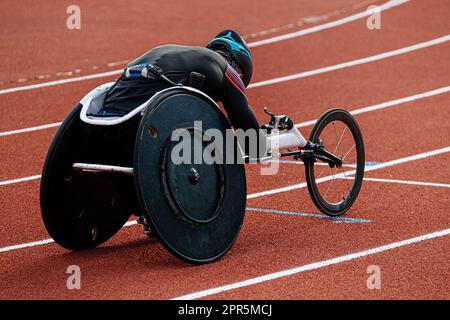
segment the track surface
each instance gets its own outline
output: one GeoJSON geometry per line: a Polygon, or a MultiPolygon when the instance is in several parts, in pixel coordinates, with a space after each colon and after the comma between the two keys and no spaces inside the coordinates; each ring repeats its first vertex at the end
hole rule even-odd
{"type": "MultiPolygon", "coordinates": [[[[403,163],[366,172],[366,178],[382,179],[365,181],[357,202],[340,223],[320,215],[312,203],[306,188],[265,192],[305,182],[303,165],[282,163],[276,176],[262,176],[258,165],[247,166],[249,208],[265,209],[261,211],[249,210],[236,245],[222,260],[213,264],[195,267],[182,263],[166,252],[156,240],[148,240],[137,226],[125,227],[105,245],[91,251],[71,253],[50,242],[23,248],[14,246],[49,238],[39,216],[39,179],[21,182],[11,180],[40,174],[45,155],[56,128],[6,135],[2,133],[61,121],[82,96],[96,85],[113,80],[114,76],[0,95],[0,226],[0,299],[33,298],[170,299],[208,290],[220,288],[197,297],[217,299],[278,299],[341,298],[358,299],[389,298],[450,299],[450,235],[417,241],[397,248],[280,277],[269,277],[262,282],[229,290],[222,286],[359,252],[450,228],[450,177],[448,164],[450,160],[450,94],[445,92],[356,115],[364,135],[367,161],[381,163],[406,158],[403,163]],[[82,272],[82,290],[68,290],[66,269],[69,265],[79,265],[82,272]],[[369,290],[366,286],[369,265],[380,266],[382,278],[381,290],[369,290]],[[420,160],[410,156],[440,150],[420,160]],[[442,185],[424,185],[419,182],[438,183],[442,185]]],[[[138,1],[79,2],[82,12],[82,30],[69,32],[65,27],[65,5],[55,5],[53,1],[21,2],[7,0],[0,3],[0,69],[0,90],[120,69],[127,61],[153,46],[167,42],[201,45],[222,28],[230,25],[248,35],[251,42],[316,26],[364,11],[369,4],[381,4],[385,1],[340,0],[336,1],[250,1],[241,9],[241,1],[229,1],[226,17],[218,3],[199,1],[152,2],[138,1]],[[135,19],[149,16],[155,7],[159,13],[152,19],[135,19]]],[[[317,118],[327,109],[338,106],[354,110],[450,86],[450,41],[390,57],[294,80],[249,89],[248,96],[259,121],[267,121],[261,109],[265,103],[277,114],[287,113],[299,123],[317,118]]],[[[254,83],[368,57],[414,45],[450,34],[450,1],[431,0],[407,2],[382,12],[382,30],[367,30],[365,18],[300,37],[252,48],[256,68],[254,83]]],[[[304,126],[300,130],[307,136],[312,126],[304,126]]]]}

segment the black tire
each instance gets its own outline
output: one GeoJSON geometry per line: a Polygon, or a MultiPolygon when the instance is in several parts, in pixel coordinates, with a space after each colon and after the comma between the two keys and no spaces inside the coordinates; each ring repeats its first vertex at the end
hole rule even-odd
{"type": "MultiPolygon", "coordinates": [[[[340,202],[331,202],[325,199],[326,195],[323,195],[319,189],[316,179],[321,178],[315,176],[315,163],[320,160],[309,160],[305,161],[305,165],[307,184],[310,195],[314,203],[319,210],[325,214],[331,216],[338,216],[344,214],[354,203],[360,191],[362,184],[364,174],[365,158],[364,144],[361,131],[356,121],[350,113],[341,109],[331,109],[323,114],[317,121],[310,134],[309,140],[316,143],[321,139],[321,135],[325,128],[331,124],[334,126],[335,122],[340,122],[347,127],[342,133],[341,138],[345,134],[345,130],[350,129],[351,134],[356,152],[355,163],[351,166],[356,166],[354,169],[355,173],[350,188],[350,183],[346,181],[348,188],[348,193],[344,196],[340,202]]],[[[346,169],[342,167],[334,170],[340,170],[341,174],[347,179],[345,172],[346,169]]],[[[330,181],[330,185],[327,190],[327,194],[330,188],[333,181],[330,181]]],[[[327,141],[323,141],[326,149],[327,145],[327,141]]],[[[340,140],[338,140],[336,150],[339,146],[340,140]]],[[[335,154],[338,156],[343,156],[343,154],[335,154]]],[[[335,174],[331,177],[334,180],[335,174]]],[[[333,152],[332,149],[327,151],[333,152]]]]}
{"type": "MultiPolygon", "coordinates": [[[[130,176],[101,175],[77,173],[72,168],[72,163],[77,162],[108,163],[102,161],[98,162],[94,159],[101,154],[105,154],[105,158],[112,159],[114,155],[107,154],[103,147],[106,143],[101,134],[107,131],[86,124],[81,121],[79,115],[82,107],[80,103],[68,115],[58,130],[54,137],[46,158],[41,179],[40,194],[41,213],[44,224],[50,236],[61,246],[69,250],[75,251],[93,248],[105,242],[118,232],[127,221],[136,206],[132,204],[134,189],[134,179],[130,176]]],[[[123,130],[123,128],[106,128],[112,130],[123,130]]]]}

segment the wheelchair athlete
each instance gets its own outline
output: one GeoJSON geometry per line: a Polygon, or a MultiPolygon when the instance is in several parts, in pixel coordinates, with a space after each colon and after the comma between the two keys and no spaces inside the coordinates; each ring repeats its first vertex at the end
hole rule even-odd
{"type": "MultiPolygon", "coordinates": [[[[248,103],[245,91],[251,80],[253,71],[253,66],[251,54],[245,40],[235,30],[225,30],[220,33],[204,47],[173,45],[165,45],[154,48],[128,64],[123,75],[108,91],[101,112],[95,116],[123,116],[146,101],[159,91],[178,84],[193,86],[202,91],[217,102],[222,102],[231,124],[235,129],[254,130],[258,133],[258,141],[266,137],[261,131],[257,119],[248,103]],[[192,75],[201,76],[196,78],[192,75]]],[[[282,130],[290,128],[292,123],[288,116],[284,116],[283,121],[278,128],[282,130]]],[[[253,159],[257,159],[265,156],[265,150],[258,150],[262,154],[252,155],[248,154],[249,147],[245,145],[245,152],[253,159]]],[[[272,122],[261,128],[266,129],[273,127],[272,122]]]]}
{"type": "MultiPolygon", "coordinates": [[[[101,110],[97,110],[95,116],[113,117],[124,116],[140,105],[144,103],[161,90],[181,84],[196,87],[217,102],[222,102],[232,126],[236,129],[257,131],[258,145],[257,150],[249,146],[250,141],[246,141],[244,151],[249,159],[256,160],[265,157],[267,152],[265,144],[261,147],[258,142],[267,140],[264,129],[273,128],[275,116],[271,114],[272,119],[268,126],[260,127],[256,118],[248,103],[245,91],[251,80],[253,71],[252,57],[248,47],[243,38],[235,30],[225,30],[221,32],[204,47],[175,45],[164,45],[152,49],[128,64],[119,80],[110,88],[106,94],[101,110]],[[253,149],[256,154],[250,154],[253,149]]],[[[283,122],[277,125],[278,129],[284,130],[292,128],[292,121],[286,116],[282,117],[283,122]]],[[[144,231],[149,237],[153,235],[144,216],[140,216],[138,222],[144,225],[144,231]]]]}
{"type": "Polygon", "coordinates": [[[200,89],[217,102],[222,102],[230,121],[234,128],[259,130],[259,124],[247,101],[245,90],[251,80],[253,69],[251,54],[244,40],[235,30],[225,30],[218,35],[204,47],[173,45],[165,45],[154,48],[135,60],[129,63],[127,67],[131,72],[126,72],[109,90],[106,96],[101,114],[105,116],[111,116],[124,115],[146,101],[157,92],[176,84],[191,85],[192,73],[203,75],[204,79],[200,89]],[[132,74],[147,65],[151,65],[161,70],[166,79],[151,75],[144,77],[137,72],[132,74]]]}
{"type": "MultiPolygon", "coordinates": [[[[232,125],[235,129],[254,130],[258,133],[258,141],[265,137],[253,112],[248,103],[245,91],[251,80],[253,71],[253,66],[251,54],[247,45],[239,33],[233,30],[225,30],[221,32],[204,47],[175,45],[164,45],[152,49],[128,64],[121,78],[108,90],[101,110],[95,115],[108,117],[115,116],[123,116],[152,97],[158,91],[180,84],[196,87],[205,93],[214,100],[222,103],[232,125]]],[[[245,146],[244,152],[252,159],[260,158],[266,155],[266,150],[261,150],[262,155],[249,155],[249,146],[245,146]]],[[[145,226],[145,232],[151,237],[151,230],[142,215],[137,221],[145,226]]]]}

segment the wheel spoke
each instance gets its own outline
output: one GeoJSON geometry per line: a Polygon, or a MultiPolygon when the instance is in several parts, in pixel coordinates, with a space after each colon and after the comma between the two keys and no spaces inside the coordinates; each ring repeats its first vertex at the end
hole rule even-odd
{"type": "Polygon", "coordinates": [[[342,161],[346,160],[345,159],[354,148],[355,148],[356,144],[353,144],[353,145],[347,153],[343,156],[342,161]]]}
{"type": "Polygon", "coordinates": [[[337,142],[336,148],[335,148],[334,153],[335,155],[337,151],[339,146],[346,131],[347,127],[348,126],[345,126],[343,131],[338,141],[337,142]]]}
{"type": "Polygon", "coordinates": [[[315,179],[318,179],[322,176],[326,169],[327,169],[328,165],[321,171],[321,172],[317,178],[315,179]]]}
{"type": "Polygon", "coordinates": [[[333,178],[332,179],[330,182],[330,183],[324,196],[325,201],[326,199],[326,197],[329,191],[331,186],[335,179],[335,175],[336,174],[332,173],[333,178]]]}
{"type": "Polygon", "coordinates": [[[349,185],[348,182],[347,177],[345,173],[345,169],[344,171],[342,167],[340,169],[344,175],[344,179],[348,188],[349,194],[351,190],[349,185]]]}

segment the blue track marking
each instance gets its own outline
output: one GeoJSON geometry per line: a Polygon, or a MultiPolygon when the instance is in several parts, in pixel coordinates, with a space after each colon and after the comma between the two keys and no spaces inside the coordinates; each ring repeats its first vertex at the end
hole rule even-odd
{"type": "MultiPolygon", "coordinates": [[[[373,166],[378,165],[383,163],[385,162],[381,162],[367,161],[369,162],[365,162],[365,166],[373,166]]],[[[356,167],[356,163],[352,164],[348,164],[349,167],[356,167]]]]}
{"type": "Polygon", "coordinates": [[[307,217],[332,220],[332,223],[368,223],[372,222],[371,220],[354,218],[348,217],[333,217],[325,215],[319,214],[307,213],[301,212],[287,211],[270,209],[258,208],[247,208],[246,211],[251,212],[267,213],[280,214],[296,216],[307,217]]]}
{"type": "MultiPolygon", "coordinates": [[[[270,160],[273,162],[278,162],[282,164],[296,164],[303,165],[303,162],[302,162],[298,160],[270,160]]],[[[365,166],[373,166],[378,165],[384,163],[384,162],[367,161],[366,163],[365,161],[365,166]]],[[[356,163],[351,163],[353,164],[345,164],[345,166],[350,167],[356,167],[356,163]]],[[[321,164],[323,164],[322,162],[321,164]]]]}

